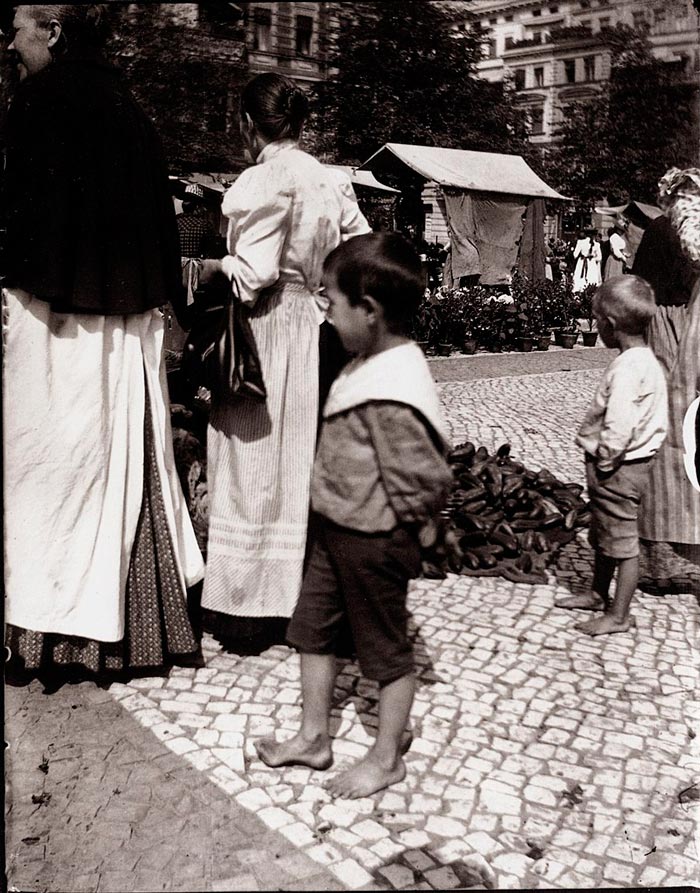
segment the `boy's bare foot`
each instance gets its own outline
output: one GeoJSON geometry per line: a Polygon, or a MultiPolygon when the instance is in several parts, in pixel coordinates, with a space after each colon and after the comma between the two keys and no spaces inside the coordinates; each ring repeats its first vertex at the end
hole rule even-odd
{"type": "Polygon", "coordinates": [[[328,769],[332,765],[333,759],[329,738],[322,737],[309,741],[298,734],[292,738],[279,742],[272,738],[265,738],[257,740],[254,745],[257,754],[261,761],[270,767],[292,766],[299,765],[305,766],[318,770],[328,769]]]}
{"type": "Polygon", "coordinates": [[[637,625],[634,618],[628,618],[621,620],[610,614],[604,614],[601,616],[591,620],[575,624],[575,628],[579,631],[591,636],[594,636],[606,634],[626,632],[637,625]]]}
{"type": "Polygon", "coordinates": [[[370,752],[366,757],[353,766],[330,779],[324,786],[332,796],[349,799],[353,799],[366,797],[393,784],[402,781],[406,774],[405,763],[400,757],[391,769],[387,769],[378,762],[370,752]]]}
{"type": "Polygon", "coordinates": [[[560,608],[602,611],[606,607],[603,599],[595,593],[591,592],[586,594],[566,597],[555,600],[555,607],[560,608]]]}

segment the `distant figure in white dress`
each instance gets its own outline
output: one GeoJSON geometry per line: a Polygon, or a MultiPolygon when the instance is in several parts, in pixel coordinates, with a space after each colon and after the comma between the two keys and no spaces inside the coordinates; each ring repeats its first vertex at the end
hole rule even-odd
{"type": "Polygon", "coordinates": [[[621,275],[627,270],[627,262],[630,256],[624,236],[626,229],[626,222],[623,220],[617,220],[615,224],[609,240],[610,253],[606,262],[604,273],[605,280],[621,275]]]}
{"type": "Polygon", "coordinates": [[[601,282],[601,268],[602,254],[600,245],[596,238],[597,231],[593,226],[584,230],[584,235],[578,240],[574,249],[574,258],[576,262],[573,281],[573,291],[578,292],[590,285],[600,286],[601,282]]]}

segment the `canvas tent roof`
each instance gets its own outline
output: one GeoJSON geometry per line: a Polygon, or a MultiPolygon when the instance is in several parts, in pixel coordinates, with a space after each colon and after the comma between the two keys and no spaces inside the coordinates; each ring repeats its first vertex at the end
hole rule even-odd
{"type": "Polygon", "coordinates": [[[350,166],[332,164],[328,164],[324,166],[338,169],[343,171],[351,178],[353,185],[367,187],[394,194],[398,194],[400,191],[379,182],[371,171],[367,170],[358,170],[350,166]]]}
{"type": "MultiPolygon", "coordinates": [[[[210,173],[194,172],[176,176],[171,176],[170,180],[181,184],[183,189],[187,183],[195,183],[201,185],[210,196],[214,193],[223,194],[235,180],[237,175],[232,173],[210,173]]],[[[326,165],[327,167],[344,171],[350,178],[353,185],[365,187],[392,194],[398,194],[399,191],[377,181],[371,171],[357,170],[349,166],[330,164],[326,165]]]]}
{"type": "Polygon", "coordinates": [[[358,171],[370,170],[374,173],[400,170],[401,166],[406,166],[427,180],[434,181],[445,187],[567,201],[568,200],[545,183],[529,166],[521,156],[515,155],[393,143],[387,143],[359,167],[358,171]]]}
{"type": "Polygon", "coordinates": [[[651,205],[641,202],[635,200],[623,205],[611,207],[601,206],[595,208],[596,213],[613,216],[619,214],[628,215],[636,210],[650,221],[662,215],[663,211],[655,205],[651,205]]]}

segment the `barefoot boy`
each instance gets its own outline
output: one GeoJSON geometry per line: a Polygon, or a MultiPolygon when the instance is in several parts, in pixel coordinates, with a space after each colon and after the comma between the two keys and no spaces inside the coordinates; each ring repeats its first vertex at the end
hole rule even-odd
{"type": "Polygon", "coordinates": [[[442,508],[452,477],[444,457],[447,441],[436,390],[422,351],[402,334],[421,301],[424,285],[419,258],[409,243],[396,233],[358,235],[335,249],[325,263],[324,284],[329,303],[329,317],[347,350],[355,356],[335,382],[324,409],[324,420],[312,481],[312,506],[319,519],[319,534],[314,543],[300,598],[287,631],[287,639],[301,653],[302,721],[298,735],[281,743],[266,738],[255,743],[258,755],[268,766],[303,765],[326,770],[332,763],[329,723],[336,670],[336,654],[343,626],[348,623],[363,675],[380,683],[378,736],[364,759],[330,780],[325,787],[336,797],[354,798],[367,796],[404,778],[405,734],[414,693],[413,649],[407,634],[407,586],[420,569],[418,532],[442,508]]]}
{"type": "Polygon", "coordinates": [[[595,551],[594,577],[591,594],[562,599],[555,604],[559,607],[603,610],[602,616],[575,625],[577,629],[592,636],[627,631],[634,622],[630,617],[630,604],[637,585],[639,572],[638,514],[641,495],[654,457],[665,437],[667,428],[667,392],[663,369],[645,342],[644,333],[656,309],[652,287],[643,279],[631,274],[609,279],[595,294],[593,308],[600,336],[606,346],[619,348],[620,353],[606,369],[576,440],[585,451],[588,492],[593,516],[589,539],[595,551]],[[609,589],[616,569],[617,575],[614,600],[610,602],[609,589]]]}

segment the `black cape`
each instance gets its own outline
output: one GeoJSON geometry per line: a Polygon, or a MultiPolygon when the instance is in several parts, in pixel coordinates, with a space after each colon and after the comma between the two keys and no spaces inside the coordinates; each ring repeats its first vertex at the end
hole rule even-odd
{"type": "Polygon", "coordinates": [[[645,230],[636,252],[632,269],[632,273],[645,279],[653,286],[657,305],[664,306],[672,305],[679,306],[687,305],[690,299],[695,281],[698,275],[690,260],[683,251],[680,240],[671,222],[664,214],[649,223],[645,230]]]}
{"type": "Polygon", "coordinates": [[[19,287],[50,303],[55,311],[114,315],[140,313],[171,302],[178,316],[184,306],[177,227],[164,157],[155,128],[127,89],[118,71],[97,57],[57,60],[19,85],[8,114],[6,164],[3,187],[6,234],[2,260],[3,284],[19,287]]]}

